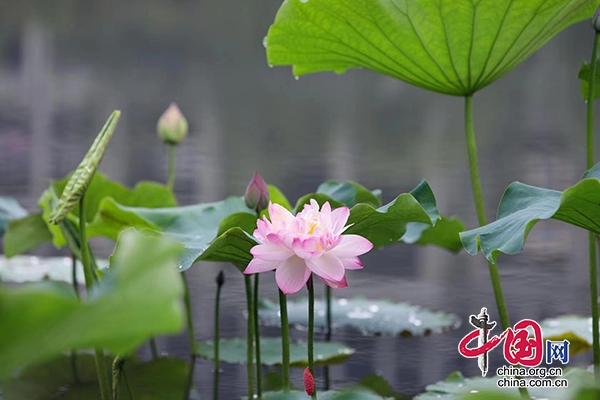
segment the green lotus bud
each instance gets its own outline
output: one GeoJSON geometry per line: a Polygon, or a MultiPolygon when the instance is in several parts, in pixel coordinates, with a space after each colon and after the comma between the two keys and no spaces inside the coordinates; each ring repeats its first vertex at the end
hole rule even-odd
{"type": "Polygon", "coordinates": [[[179,108],[176,103],[171,103],[168,109],[163,113],[158,122],[157,127],[158,135],[163,142],[168,144],[175,145],[182,141],[187,136],[188,130],[188,123],[186,119],[179,108]]]}
{"type": "Polygon", "coordinates": [[[600,32],[600,7],[599,7],[596,12],[592,19],[592,26],[595,30],[596,32],[600,32]]]}
{"type": "Polygon", "coordinates": [[[259,174],[255,172],[252,179],[249,183],[246,189],[245,196],[245,202],[248,208],[254,209],[255,211],[259,212],[267,208],[269,204],[270,198],[268,186],[264,180],[259,174]]]}

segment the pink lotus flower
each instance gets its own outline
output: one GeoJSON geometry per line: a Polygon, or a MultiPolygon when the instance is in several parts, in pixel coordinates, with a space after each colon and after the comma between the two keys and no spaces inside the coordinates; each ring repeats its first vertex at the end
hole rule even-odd
{"type": "Polygon", "coordinates": [[[286,294],[298,292],[307,282],[311,273],[315,273],[320,279],[333,288],[347,287],[345,269],[359,269],[364,268],[358,256],[366,253],[372,249],[372,243],[361,236],[351,234],[341,235],[347,228],[346,223],[351,212],[346,206],[332,210],[327,201],[320,210],[317,202],[312,198],[309,205],[305,205],[303,210],[295,216],[278,204],[270,204],[268,208],[270,221],[265,217],[258,221],[254,236],[262,243],[251,248],[251,253],[254,257],[245,270],[244,274],[250,274],[274,270],[278,287],[286,294]]]}

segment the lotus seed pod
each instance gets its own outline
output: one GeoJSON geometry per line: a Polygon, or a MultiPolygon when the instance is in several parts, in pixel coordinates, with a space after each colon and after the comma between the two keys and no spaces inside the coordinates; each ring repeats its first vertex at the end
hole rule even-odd
{"type": "Polygon", "coordinates": [[[176,103],[171,103],[168,109],[161,116],[157,124],[157,131],[160,138],[164,143],[175,145],[179,143],[187,136],[188,130],[188,122],[176,103]]]}

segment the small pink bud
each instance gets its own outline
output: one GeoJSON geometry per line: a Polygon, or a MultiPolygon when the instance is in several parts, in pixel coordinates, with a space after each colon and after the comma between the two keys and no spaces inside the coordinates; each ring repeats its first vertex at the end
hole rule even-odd
{"type": "Polygon", "coordinates": [[[307,395],[312,396],[314,392],[315,388],[315,383],[314,378],[308,366],[304,371],[303,376],[304,384],[307,395]]]}
{"type": "Polygon", "coordinates": [[[248,208],[254,209],[255,211],[259,212],[267,208],[269,204],[270,198],[268,186],[264,180],[259,174],[255,172],[252,179],[249,183],[246,189],[245,196],[245,202],[248,208]]]}
{"type": "Polygon", "coordinates": [[[188,123],[186,119],[179,108],[176,103],[171,103],[167,110],[161,116],[157,124],[158,135],[163,142],[168,144],[175,145],[182,141],[187,136],[188,130],[188,123]]]}

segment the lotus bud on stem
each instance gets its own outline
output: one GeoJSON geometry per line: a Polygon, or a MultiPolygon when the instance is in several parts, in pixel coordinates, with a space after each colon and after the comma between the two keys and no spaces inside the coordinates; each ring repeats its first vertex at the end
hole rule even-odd
{"type": "Polygon", "coordinates": [[[161,116],[157,124],[157,130],[159,138],[165,143],[169,145],[169,164],[167,184],[168,188],[173,190],[175,179],[175,147],[187,136],[188,130],[188,122],[176,103],[171,103],[168,109],[161,116]]]}
{"type": "Polygon", "coordinates": [[[269,204],[270,198],[269,190],[267,184],[264,180],[259,174],[255,172],[253,176],[246,189],[244,199],[247,207],[254,210],[258,213],[267,208],[269,204]]]}
{"type": "Polygon", "coordinates": [[[223,271],[220,271],[216,278],[217,290],[216,295],[215,310],[214,333],[214,373],[213,392],[213,396],[214,400],[218,400],[219,376],[219,372],[220,357],[219,353],[220,337],[219,331],[220,319],[220,305],[221,289],[225,282],[225,276],[223,271]]]}

